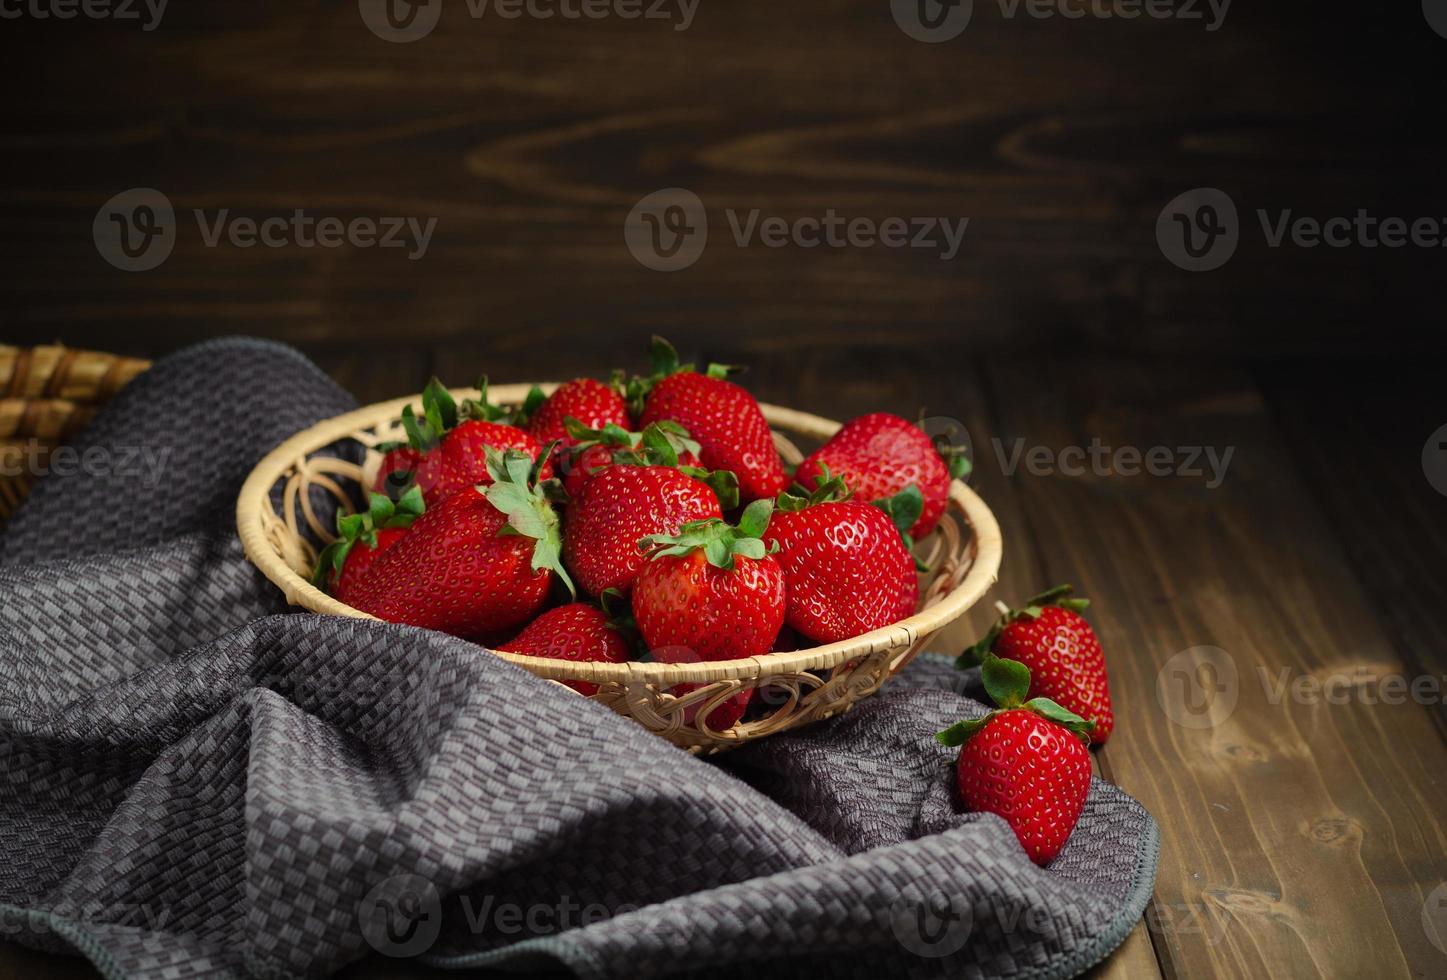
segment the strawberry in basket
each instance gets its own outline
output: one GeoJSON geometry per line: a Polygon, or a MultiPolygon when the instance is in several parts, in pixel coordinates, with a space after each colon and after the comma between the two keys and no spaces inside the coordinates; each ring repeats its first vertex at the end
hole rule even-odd
{"type": "Polygon", "coordinates": [[[527,395],[518,417],[525,430],[540,444],[559,442],[566,448],[575,442],[570,430],[569,421],[587,430],[601,430],[608,426],[627,428],[631,423],[626,403],[619,389],[621,381],[614,386],[590,378],[580,378],[561,384],[552,395],[545,396],[539,387],[534,386],[527,395]]]}
{"type": "Polygon", "coordinates": [[[534,463],[527,453],[514,450],[501,454],[491,448],[486,452],[489,485],[458,490],[427,510],[393,546],[382,554],[350,590],[349,604],[385,621],[424,627],[484,641],[517,628],[539,613],[556,576],[573,588],[560,561],[560,530],[558,516],[537,481],[534,463]]]}
{"type": "MultiPolygon", "coordinates": [[[[423,417],[419,419],[410,405],[403,409],[402,423],[408,438],[406,445],[388,445],[375,488],[381,491],[400,482],[407,466],[429,505],[465,486],[487,485],[492,479],[487,463],[487,451],[519,450],[536,462],[544,447],[525,431],[507,423],[508,412],[488,402],[486,377],[479,381],[480,399],[467,399],[459,406],[439,379],[433,378],[422,393],[423,417]]],[[[545,463],[541,479],[551,476],[551,463],[545,463]]]]}
{"type": "Polygon", "coordinates": [[[341,602],[348,602],[348,596],[354,586],[370,568],[378,556],[395,544],[425,510],[421,490],[414,486],[395,502],[383,494],[371,493],[369,511],[348,515],[339,510],[337,516],[338,538],[321,551],[312,579],[313,584],[328,591],[341,602]]]}
{"type": "Polygon", "coordinates": [[[1061,585],[1029,599],[1017,610],[998,603],[1002,615],[985,637],[961,654],[955,664],[962,669],[979,664],[992,654],[1026,664],[1031,673],[1031,696],[1048,698],[1094,723],[1092,744],[1104,744],[1113,730],[1114,722],[1104,654],[1094,630],[1081,614],[1089,600],[1073,597],[1071,585],[1061,585]]]}
{"type": "Polygon", "coordinates": [[[890,515],[881,507],[852,500],[844,482],[823,468],[824,482],[811,493],[780,494],[778,508],[763,537],[776,548],[788,587],[787,624],[800,634],[817,642],[826,643],[846,639],[895,623],[913,614],[920,599],[914,561],[890,515]]]}
{"type": "Polygon", "coordinates": [[[932,532],[945,511],[951,480],[968,474],[969,462],[963,454],[949,451],[945,458],[922,427],[889,413],[874,413],[857,418],[844,425],[825,445],[801,462],[794,477],[801,484],[812,489],[827,479],[826,471],[842,478],[861,500],[869,502],[891,499],[911,486],[917,487],[923,498],[923,507],[907,533],[914,539],[932,532]]]}
{"type": "Polygon", "coordinates": [[[722,510],[737,505],[737,492],[731,474],[679,468],[677,455],[666,441],[656,441],[637,456],[615,457],[615,463],[588,477],[578,497],[570,502],[563,557],[582,589],[596,596],[611,588],[627,594],[645,561],[638,544],[646,536],[677,533],[686,522],[722,517],[722,510]]]}
{"type": "Polygon", "coordinates": [[[1091,768],[1087,745],[1092,724],[1045,697],[1025,701],[1030,687],[1030,671],[1025,665],[990,655],[981,670],[987,691],[1000,707],[981,718],[959,722],[935,736],[942,745],[960,748],[956,780],[962,801],[973,811],[994,813],[1006,820],[1032,861],[1043,866],[1054,860],[1069,838],[1083,810],[1090,786],[1091,768]]]}
{"type": "Polygon", "coordinates": [[[682,425],[701,446],[700,458],[706,468],[733,472],[737,477],[742,500],[771,499],[789,485],[768,424],[755,398],[743,388],[725,379],[731,369],[722,365],[710,365],[704,374],[695,373],[692,365],[680,365],[677,352],[666,340],[655,336],[651,350],[653,373],[649,378],[633,379],[628,389],[641,426],[669,419],[682,425]]]}
{"type": "MultiPolygon", "coordinates": [[[[671,663],[744,659],[769,652],[783,624],[785,607],[785,574],[762,537],[769,525],[773,501],[763,500],[749,504],[734,527],[717,518],[686,523],[676,534],[653,534],[639,543],[649,554],[633,590],[632,607],[639,631],[655,658],[671,663]]],[[[753,691],[746,689],[712,710],[707,720],[717,731],[732,726],[742,714],[753,691]]],[[[685,683],[672,691],[681,697],[698,686],[685,683]]]]}
{"type": "MultiPolygon", "coordinates": [[[[631,652],[628,634],[632,626],[609,614],[607,610],[588,603],[576,602],[550,609],[534,620],[515,638],[495,648],[500,651],[553,659],[580,662],[629,662],[631,652]]],[[[585,697],[597,694],[597,684],[580,681],[562,681],[585,697]]]]}
{"type": "Polygon", "coordinates": [[[687,431],[677,423],[666,421],[651,424],[642,432],[630,432],[617,425],[609,425],[600,430],[588,429],[575,422],[570,422],[569,431],[573,441],[559,468],[563,473],[563,484],[570,500],[579,498],[588,479],[601,470],[617,462],[645,464],[651,460],[661,465],[677,466],[695,476],[706,477],[698,457],[699,445],[689,438],[687,431]]]}

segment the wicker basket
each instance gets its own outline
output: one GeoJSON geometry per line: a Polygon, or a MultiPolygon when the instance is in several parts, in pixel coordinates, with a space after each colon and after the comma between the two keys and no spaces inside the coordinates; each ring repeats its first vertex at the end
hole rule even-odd
{"type": "Polygon", "coordinates": [[[25,348],[0,345],[0,463],[0,527],[4,526],[27,493],[36,475],[29,463],[32,459],[43,467],[53,449],[67,441],[93,418],[99,407],[150,365],[147,361],[56,346],[25,348]],[[23,460],[26,465],[18,471],[14,460],[23,460]]]}
{"type": "MultiPolygon", "coordinates": [[[[586,681],[600,686],[594,698],[690,752],[714,752],[836,715],[875,691],[927,644],[936,632],[961,616],[994,583],[1003,552],[999,528],[989,509],[969,488],[957,481],[952,487],[949,507],[938,529],[915,549],[932,569],[921,582],[921,607],[914,616],[888,627],[852,639],[795,652],[770,654],[743,660],[687,664],[571,662],[503,653],[495,654],[545,679],[586,681]],[[766,709],[764,715],[717,732],[705,723],[712,708],[750,687],[766,709]],[[702,685],[680,697],[670,691],[684,683],[702,685]],[[688,708],[704,706],[687,721],[688,708]]],[[[374,405],[327,421],[293,436],[262,460],[248,477],[237,503],[238,530],[247,555],[293,604],[319,613],[371,618],[314,588],[307,580],[320,544],[334,537],[314,512],[310,491],[321,488],[350,508],[348,492],[374,474],[381,458],[370,446],[399,436],[399,412],[414,399],[405,398],[374,405]],[[317,452],[347,438],[370,448],[362,467],[317,452]],[[282,514],[272,507],[272,490],[282,484],[282,514]]],[[[782,457],[794,464],[803,456],[790,437],[822,441],[839,429],[839,423],[788,409],[763,405],[782,457]]],[[[527,394],[528,384],[492,388],[489,395],[498,404],[515,404],[527,394]]]]}

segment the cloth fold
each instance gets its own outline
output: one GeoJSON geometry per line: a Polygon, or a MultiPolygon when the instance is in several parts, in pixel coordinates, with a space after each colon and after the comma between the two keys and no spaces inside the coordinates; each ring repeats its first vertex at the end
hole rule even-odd
{"type": "Polygon", "coordinates": [[[951,754],[930,737],[948,723],[983,711],[945,660],[926,657],[842,718],[759,742],[709,762],[687,755],[605,709],[454,638],[408,627],[288,612],[280,594],[244,560],[233,528],[234,498],[255,460],[294,431],[355,406],[351,399],[294,350],[257,340],[220,340],[178,352],[136,380],[76,442],[81,458],[114,460],[135,450],[166,460],[160,474],[117,467],[42,479],[0,543],[0,938],[87,957],[108,978],[321,976],[365,955],[416,956],[436,965],[613,977],[973,976],[1068,977],[1108,955],[1139,918],[1154,884],[1156,825],[1138,802],[1096,779],[1076,834],[1048,870],[1033,866],[999,817],[961,812],[952,792],[951,754]]]}

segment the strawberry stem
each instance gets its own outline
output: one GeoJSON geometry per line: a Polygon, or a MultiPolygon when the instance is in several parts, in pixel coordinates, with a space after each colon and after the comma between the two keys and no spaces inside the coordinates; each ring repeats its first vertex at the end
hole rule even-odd
{"type": "Polygon", "coordinates": [[[774,504],[770,499],[753,501],[744,511],[736,526],[716,518],[685,523],[676,535],[650,535],[640,540],[638,547],[652,559],[686,556],[701,549],[709,563],[723,570],[733,570],[735,555],[757,560],[778,549],[778,542],[768,545],[761,539],[770,521],[774,504]]]}

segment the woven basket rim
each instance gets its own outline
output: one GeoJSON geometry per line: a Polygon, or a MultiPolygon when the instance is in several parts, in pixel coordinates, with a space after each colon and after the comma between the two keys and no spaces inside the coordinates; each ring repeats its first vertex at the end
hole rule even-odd
{"type": "MultiPolygon", "coordinates": [[[[842,641],[798,651],[772,653],[740,660],[677,664],[653,662],[604,663],[563,661],[484,649],[535,674],[549,679],[668,686],[824,670],[883,649],[904,648],[958,619],[995,584],[1003,553],[1002,534],[992,511],[974,491],[957,479],[950,487],[949,506],[972,528],[974,558],[966,577],[939,602],[895,624],[842,641]]],[[[376,619],[325,594],[292,569],[268,543],[262,518],[272,487],[310,454],[369,427],[394,420],[408,404],[417,404],[418,396],[410,395],[366,406],[316,424],[286,439],[257,463],[242,486],[236,505],[237,529],[246,555],[284,594],[289,603],[317,613],[364,619],[376,619]]],[[[760,403],[771,426],[825,440],[842,425],[837,421],[779,406],[760,403]]],[[[491,386],[488,394],[496,404],[514,404],[523,401],[532,383],[491,386]]],[[[451,389],[458,399],[475,396],[475,388],[451,389]]],[[[557,387],[558,382],[537,383],[548,394],[557,387]]]]}

